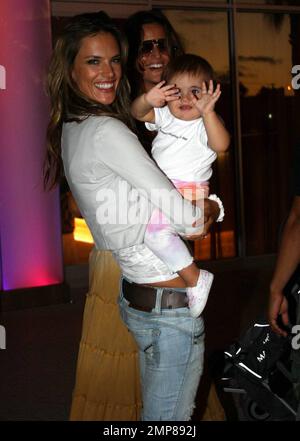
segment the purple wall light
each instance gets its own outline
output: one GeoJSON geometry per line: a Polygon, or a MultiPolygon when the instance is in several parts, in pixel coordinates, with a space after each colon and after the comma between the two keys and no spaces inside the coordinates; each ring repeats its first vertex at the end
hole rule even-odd
{"type": "Polygon", "coordinates": [[[45,152],[45,136],[48,117],[48,101],[44,89],[45,77],[51,49],[50,14],[49,0],[12,0],[0,3],[0,63],[5,73],[5,88],[0,91],[0,261],[2,277],[1,286],[2,291],[56,284],[63,282],[62,248],[58,189],[49,193],[44,192],[42,182],[42,168],[45,152]]]}

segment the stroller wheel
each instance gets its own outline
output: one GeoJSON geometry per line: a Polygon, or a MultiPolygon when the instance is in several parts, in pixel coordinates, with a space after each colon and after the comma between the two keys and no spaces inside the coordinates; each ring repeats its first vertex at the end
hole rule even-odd
{"type": "Polygon", "coordinates": [[[241,396],[239,401],[240,411],[240,419],[245,421],[265,421],[270,419],[271,415],[266,411],[259,406],[255,401],[248,397],[242,396],[241,396]]]}

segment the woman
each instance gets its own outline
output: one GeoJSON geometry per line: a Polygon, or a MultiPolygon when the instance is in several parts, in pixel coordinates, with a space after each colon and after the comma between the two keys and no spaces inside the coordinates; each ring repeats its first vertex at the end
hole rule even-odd
{"type": "MultiPolygon", "coordinates": [[[[165,67],[173,57],[183,54],[183,49],[178,36],[168,20],[159,10],[152,10],[150,11],[140,11],[130,16],[126,22],[124,30],[127,38],[129,47],[128,54],[127,71],[128,77],[131,87],[131,96],[133,100],[139,95],[150,90],[153,86],[161,81],[162,74],[165,67]]],[[[136,121],[139,139],[148,153],[150,155],[152,142],[154,136],[152,132],[148,131],[143,123],[136,121]]]]}
{"type": "MultiPolygon", "coordinates": [[[[121,321],[117,303],[119,292],[120,269],[113,258],[110,251],[98,250],[94,248],[90,254],[89,265],[89,289],[85,305],[81,338],[77,363],[75,387],[73,393],[70,416],[70,420],[121,421],[139,420],[141,404],[138,353],[137,347],[133,338],[121,321]]],[[[74,18],[62,37],[58,41],[52,57],[48,81],[49,94],[52,100],[51,119],[48,129],[48,151],[45,170],[45,180],[48,186],[55,185],[62,173],[62,164],[60,150],[62,125],[68,114],[80,115],[80,91],[74,89],[71,70],[82,39],[103,30],[104,23],[110,19],[102,13],[93,15],[89,14],[74,18]],[[73,113],[72,107],[76,107],[73,113]]],[[[106,24],[121,46],[121,40],[116,30],[106,24]]],[[[85,102],[83,106],[87,107],[89,103],[85,102]]],[[[91,63],[97,64],[96,60],[91,63]]],[[[105,95],[100,100],[105,99],[105,95]]]]}
{"type": "MultiPolygon", "coordinates": [[[[50,187],[59,181],[63,166],[69,185],[81,212],[92,232],[97,248],[107,250],[124,249],[132,251],[138,246],[139,254],[152,270],[166,275],[166,269],[150,255],[142,244],[146,223],[124,220],[124,212],[130,208],[130,213],[139,213],[140,220],[147,219],[152,205],[159,206],[180,233],[193,233],[198,230],[193,226],[201,216],[201,210],[184,200],[146,154],[133,133],[127,128],[133,125],[129,113],[129,90],[126,78],[123,74],[126,48],[119,32],[104,13],[75,16],[56,44],[49,71],[48,86],[52,104],[51,119],[48,129],[48,150],[45,174],[45,181],[50,187]]],[[[104,279],[112,277],[115,281],[117,274],[109,251],[105,251],[101,282],[103,291],[91,292],[92,302],[86,305],[81,346],[90,347],[90,360],[79,357],[76,386],[74,396],[77,402],[78,415],[72,414],[70,419],[136,419],[138,412],[138,389],[129,392],[133,402],[124,393],[122,402],[109,403],[109,397],[120,389],[126,389],[128,371],[130,386],[134,385],[133,374],[127,369],[122,357],[128,355],[127,348],[132,349],[131,343],[127,343],[122,354],[118,340],[121,333],[116,317],[115,299],[108,300],[111,293],[105,292],[111,284],[104,279]],[[92,334],[97,334],[107,342],[106,347],[91,346],[92,334]],[[101,318],[96,316],[95,302],[110,303],[102,312],[101,318]],[[101,391],[102,400],[92,394],[90,390],[101,391]],[[80,363],[85,362],[89,365],[85,372],[80,363]],[[93,383],[92,374],[97,381],[101,380],[101,385],[93,383]],[[102,379],[96,369],[103,369],[102,379]]],[[[184,295],[177,293],[183,283],[172,276],[170,282],[158,283],[145,294],[145,287],[124,282],[121,298],[123,316],[137,310],[132,299],[137,288],[139,301],[153,300],[157,290],[156,303],[163,297],[173,311],[161,309],[161,314],[169,324],[174,338],[189,336],[191,353],[188,362],[192,359],[197,368],[192,379],[181,376],[175,379],[176,384],[184,381],[180,410],[168,409],[166,404],[167,390],[161,400],[160,419],[188,419],[191,413],[193,398],[200,377],[203,353],[203,328],[202,319],[190,319],[187,308],[178,308],[184,305],[184,295]],[[189,331],[173,327],[173,315],[179,313],[179,309],[184,310],[183,322],[189,331]],[[128,305],[131,297],[132,307],[128,305]],[[161,286],[168,287],[165,291],[161,286]]],[[[218,216],[219,209],[216,203],[205,201],[208,221],[205,228],[218,216]]],[[[148,413],[152,400],[143,393],[144,419],[156,420],[156,415],[148,413]]],[[[140,271],[143,266],[140,261],[137,265],[129,266],[126,259],[121,264],[123,272],[140,271]]],[[[157,385],[162,391],[166,385],[156,376],[157,384],[150,385],[151,390],[157,385]]],[[[187,345],[179,345],[177,350],[180,355],[187,345]]],[[[170,348],[166,347],[165,356],[170,355],[170,348]]],[[[124,343],[129,337],[125,330],[124,343]]],[[[147,312],[142,321],[147,323],[147,312]]]]}

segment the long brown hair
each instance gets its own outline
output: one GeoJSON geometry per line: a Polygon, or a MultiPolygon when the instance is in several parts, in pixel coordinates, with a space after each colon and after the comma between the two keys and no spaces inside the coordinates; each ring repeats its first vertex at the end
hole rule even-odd
{"type": "Polygon", "coordinates": [[[126,40],[106,13],[100,12],[98,13],[90,13],[74,16],[65,28],[62,34],[57,41],[51,58],[47,80],[47,89],[51,104],[50,119],[47,130],[47,151],[44,166],[44,181],[45,187],[51,189],[59,182],[63,175],[63,166],[61,156],[61,142],[62,126],[64,122],[75,121],[79,123],[84,119],[92,115],[105,115],[114,117],[119,119],[131,128],[135,127],[130,112],[130,87],[127,78],[124,74],[127,55],[127,45],[126,40]],[[89,98],[79,91],[71,76],[72,68],[83,38],[96,35],[100,33],[110,33],[116,40],[119,46],[121,55],[122,77],[118,85],[116,100],[110,105],[104,105],[89,98]]]}

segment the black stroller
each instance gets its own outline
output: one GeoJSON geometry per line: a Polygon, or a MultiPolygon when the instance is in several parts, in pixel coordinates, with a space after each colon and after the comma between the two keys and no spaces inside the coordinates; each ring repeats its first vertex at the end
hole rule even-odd
{"type": "MultiPolygon", "coordinates": [[[[252,325],[241,337],[238,342],[234,343],[224,352],[225,364],[221,384],[223,391],[232,393],[240,420],[260,421],[269,420],[274,421],[295,420],[298,405],[294,390],[293,380],[291,372],[291,342],[292,336],[285,338],[274,333],[265,319],[261,318],[255,321],[252,325]]],[[[286,288],[286,294],[288,298],[291,312],[290,317],[292,324],[294,324],[296,307],[296,303],[299,299],[300,289],[300,281],[299,272],[294,276],[286,288]]]]}

